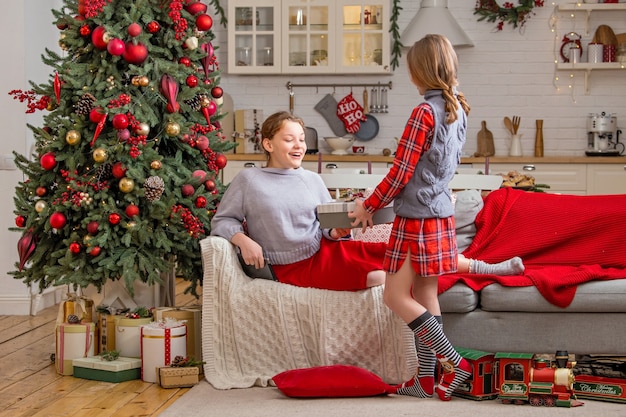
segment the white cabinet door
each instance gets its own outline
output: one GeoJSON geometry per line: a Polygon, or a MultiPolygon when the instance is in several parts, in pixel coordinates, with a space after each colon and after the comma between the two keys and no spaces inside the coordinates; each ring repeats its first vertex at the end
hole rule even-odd
{"type": "MultiPolygon", "coordinates": [[[[501,164],[490,164],[489,169],[489,174],[506,174],[511,171],[514,171],[534,177],[536,184],[546,184],[551,187],[545,191],[551,193],[575,194],[584,195],[587,191],[587,183],[586,165],[582,164],[561,164],[541,163],[525,164],[521,163],[517,164],[501,164]]],[[[485,170],[484,164],[473,164],[473,168],[485,170]]]]}
{"type": "Polygon", "coordinates": [[[609,194],[626,194],[626,165],[618,164],[587,164],[587,182],[588,186],[587,191],[588,195],[609,194]]]}

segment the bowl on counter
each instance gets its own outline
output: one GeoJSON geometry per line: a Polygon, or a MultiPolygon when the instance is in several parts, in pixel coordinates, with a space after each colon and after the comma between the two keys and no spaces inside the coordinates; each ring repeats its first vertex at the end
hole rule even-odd
{"type": "Polygon", "coordinates": [[[354,136],[349,135],[341,137],[325,137],[324,139],[333,150],[331,153],[334,155],[347,155],[348,151],[347,150],[351,147],[355,140],[354,136]]]}

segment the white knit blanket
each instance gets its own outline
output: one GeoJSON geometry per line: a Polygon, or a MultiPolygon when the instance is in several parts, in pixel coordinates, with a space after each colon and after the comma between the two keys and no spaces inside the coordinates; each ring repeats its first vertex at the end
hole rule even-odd
{"type": "Polygon", "coordinates": [[[202,342],[205,377],[217,389],[243,388],[254,386],[267,386],[275,375],[286,370],[336,364],[350,364],[370,370],[390,384],[404,382],[415,373],[417,362],[413,335],[406,325],[385,306],[382,300],[383,287],[377,287],[356,292],[333,291],[298,287],[261,279],[250,279],[242,272],[233,247],[227,240],[217,237],[209,237],[200,241],[204,267],[202,314],[202,342]]]}

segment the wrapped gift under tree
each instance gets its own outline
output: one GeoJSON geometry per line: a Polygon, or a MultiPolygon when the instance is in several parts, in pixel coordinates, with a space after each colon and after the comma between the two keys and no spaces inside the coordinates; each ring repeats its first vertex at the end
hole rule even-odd
{"type": "Polygon", "coordinates": [[[186,306],[184,307],[159,307],[154,310],[155,321],[160,321],[169,318],[182,321],[187,325],[187,357],[198,361],[202,360],[201,320],[201,306],[186,306]]]}
{"type": "Polygon", "coordinates": [[[73,361],[73,372],[75,377],[92,380],[117,383],[141,378],[141,359],[137,358],[131,358],[119,357],[116,351],[112,352],[107,352],[98,356],[75,359],[73,361]]]}
{"type": "Polygon", "coordinates": [[[115,320],[115,350],[119,352],[120,356],[125,357],[141,358],[141,326],[151,323],[153,319],[150,311],[144,307],[138,307],[124,316],[120,317],[115,320]]]}
{"type": "Polygon", "coordinates": [[[166,319],[162,321],[156,321],[141,327],[141,349],[142,371],[142,380],[146,382],[157,382],[157,368],[168,366],[176,356],[186,357],[187,331],[187,327],[184,322],[172,319],[166,319]]]}
{"type": "Polygon", "coordinates": [[[56,342],[55,365],[58,373],[62,375],[73,375],[73,360],[90,356],[94,356],[94,347],[95,323],[78,323],[74,324],[68,323],[61,323],[56,325],[56,342]]]}

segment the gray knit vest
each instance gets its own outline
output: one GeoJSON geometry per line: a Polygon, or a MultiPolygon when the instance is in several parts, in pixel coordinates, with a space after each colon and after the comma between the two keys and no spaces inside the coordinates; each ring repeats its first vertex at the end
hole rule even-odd
{"type": "Polygon", "coordinates": [[[445,123],[446,116],[444,100],[442,90],[430,90],[423,96],[433,111],[435,119],[434,137],[430,148],[421,155],[412,177],[403,189],[394,200],[394,211],[399,216],[409,218],[443,218],[455,215],[448,186],[454,175],[461,158],[461,152],[466,139],[467,117],[460,104],[457,111],[458,119],[449,125],[445,123]]]}

